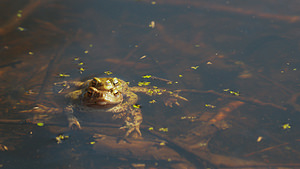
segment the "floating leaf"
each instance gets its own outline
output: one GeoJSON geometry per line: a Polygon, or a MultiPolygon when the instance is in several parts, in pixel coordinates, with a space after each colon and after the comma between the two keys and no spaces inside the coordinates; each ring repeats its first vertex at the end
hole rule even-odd
{"type": "Polygon", "coordinates": [[[23,11],[21,10],[19,10],[17,14],[17,17],[21,18],[22,16],[23,11]]]}
{"type": "Polygon", "coordinates": [[[168,128],[159,128],[159,131],[164,132],[168,132],[168,128]]]}
{"type": "Polygon", "coordinates": [[[63,143],[62,142],[62,141],[67,139],[70,137],[68,135],[60,134],[57,136],[56,136],[55,140],[56,138],[57,144],[63,143]]]}
{"type": "Polygon", "coordinates": [[[138,86],[146,86],[150,84],[152,82],[138,82],[138,86]]]}
{"type": "Polygon", "coordinates": [[[143,76],[141,77],[143,78],[151,78],[151,75],[145,75],[143,76]]]}
{"type": "Polygon", "coordinates": [[[135,104],[132,106],[135,108],[140,108],[142,106],[135,104]]]}
{"type": "Polygon", "coordinates": [[[44,126],[44,123],[40,122],[36,124],[38,125],[36,126],[40,126],[40,127],[44,126]]]}
{"type": "Polygon", "coordinates": [[[86,68],[81,68],[79,69],[81,73],[86,70],[84,69],[86,68]]]}
{"type": "Polygon", "coordinates": [[[149,25],[150,28],[155,28],[155,21],[151,21],[149,25]]]}
{"type": "Polygon", "coordinates": [[[239,92],[231,91],[228,93],[235,95],[235,96],[239,96],[241,94],[239,92]]]}
{"type": "Polygon", "coordinates": [[[139,58],[142,59],[143,59],[147,57],[148,56],[144,55],[139,58]]]}
{"type": "Polygon", "coordinates": [[[285,123],[287,124],[283,124],[282,127],[284,130],[292,128],[291,127],[289,123],[285,123]]]}
{"type": "Polygon", "coordinates": [[[21,27],[16,28],[20,31],[25,31],[26,29],[22,27],[21,27]]]}
{"type": "Polygon", "coordinates": [[[233,95],[237,96],[241,96],[240,95],[239,91],[235,91],[228,89],[223,89],[223,91],[228,92],[233,95]]]}
{"type": "Polygon", "coordinates": [[[150,95],[152,95],[154,93],[153,90],[150,89],[146,92],[150,95]]]}
{"type": "Polygon", "coordinates": [[[167,145],[166,144],[166,142],[162,142],[158,145],[163,146],[167,145]]]}
{"type": "Polygon", "coordinates": [[[215,108],[216,106],[209,104],[205,104],[205,107],[215,108]]]}
{"type": "Polygon", "coordinates": [[[105,71],[104,73],[108,75],[114,74],[110,71],[105,71]]]}
{"type": "Polygon", "coordinates": [[[59,77],[70,77],[70,75],[68,74],[61,73],[60,72],[59,77]]]}
{"type": "Polygon", "coordinates": [[[199,66],[190,66],[192,67],[190,68],[195,70],[199,68],[199,66]]]}
{"type": "Polygon", "coordinates": [[[149,101],[149,103],[155,103],[156,101],[157,100],[153,100],[149,101]]]}

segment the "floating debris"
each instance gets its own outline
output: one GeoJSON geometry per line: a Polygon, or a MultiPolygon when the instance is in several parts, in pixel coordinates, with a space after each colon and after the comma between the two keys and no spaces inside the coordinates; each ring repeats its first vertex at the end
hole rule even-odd
{"type": "Polygon", "coordinates": [[[165,146],[166,144],[166,142],[160,142],[159,145],[161,146],[165,146]]]}
{"type": "Polygon", "coordinates": [[[159,131],[164,132],[168,132],[168,128],[159,128],[159,131]]]}
{"type": "Polygon", "coordinates": [[[138,86],[145,86],[150,85],[151,82],[138,82],[138,86]]]}
{"type": "Polygon", "coordinates": [[[291,127],[289,123],[285,123],[287,124],[283,124],[282,127],[284,130],[292,128],[291,127]]]}
{"type": "Polygon", "coordinates": [[[152,100],[150,101],[148,102],[150,103],[156,103],[156,100],[152,100]]]}
{"type": "Polygon", "coordinates": [[[141,108],[141,106],[137,104],[134,104],[133,107],[136,108],[141,108]]]}
{"type": "Polygon", "coordinates": [[[227,88],[228,89],[223,89],[224,92],[228,92],[233,95],[237,96],[241,96],[240,95],[239,91],[234,91],[227,88]]]}
{"type": "Polygon", "coordinates": [[[151,21],[149,25],[150,28],[155,28],[155,21],[151,21]]]}
{"type": "Polygon", "coordinates": [[[144,55],[139,58],[142,59],[143,59],[147,57],[148,56],[144,55]]]}
{"type": "Polygon", "coordinates": [[[216,106],[209,104],[205,104],[205,107],[214,108],[216,108],[216,106]]]}
{"type": "Polygon", "coordinates": [[[64,78],[66,77],[70,77],[70,75],[69,74],[61,73],[57,76],[64,78]]]}
{"type": "Polygon", "coordinates": [[[199,68],[199,66],[190,66],[192,67],[190,68],[195,70],[199,68]]]}
{"type": "Polygon", "coordinates": [[[81,67],[80,69],[79,67],[80,73],[81,75],[85,70],[85,68],[81,67]]]}
{"type": "Polygon", "coordinates": [[[45,125],[43,124],[45,123],[39,122],[38,121],[37,126],[41,127],[45,125]]]}
{"type": "Polygon", "coordinates": [[[149,75],[146,75],[142,76],[142,78],[151,78],[153,76],[149,75]]]}
{"type": "Polygon", "coordinates": [[[27,30],[25,28],[21,27],[17,27],[18,30],[21,31],[21,32],[27,30]]]}
{"type": "Polygon", "coordinates": [[[55,139],[57,143],[58,144],[59,144],[63,142],[65,140],[69,139],[69,136],[68,135],[60,134],[58,136],[57,135],[55,139]]]}
{"type": "Polygon", "coordinates": [[[17,17],[21,18],[22,16],[23,11],[21,10],[19,10],[17,14],[17,17]]]}
{"type": "Polygon", "coordinates": [[[114,74],[110,71],[105,71],[104,73],[107,75],[109,75],[114,74]]]}
{"type": "MultiPolygon", "coordinates": [[[[2,144],[0,144],[0,151],[8,151],[8,147],[2,144]]],[[[0,166],[1,168],[1,163],[0,166]]]]}
{"type": "Polygon", "coordinates": [[[264,137],[260,136],[257,138],[257,142],[261,142],[263,138],[264,137]]]}

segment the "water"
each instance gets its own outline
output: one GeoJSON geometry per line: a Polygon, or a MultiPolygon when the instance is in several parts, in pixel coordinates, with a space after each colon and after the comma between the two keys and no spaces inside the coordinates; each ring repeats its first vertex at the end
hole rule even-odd
{"type": "Polygon", "coordinates": [[[1,2],[1,15],[11,17],[0,17],[1,22],[0,31],[1,40],[0,57],[1,108],[0,167],[5,168],[166,168],[217,168],[228,167],[261,168],[299,167],[299,67],[299,3],[295,1],[242,1],[188,1],[97,1],[51,1],[13,2],[1,2]],[[107,71],[124,80],[130,82],[130,86],[135,86],[141,81],[150,81],[150,85],[171,90],[181,90],[180,95],[190,101],[179,101],[180,106],[166,107],[163,101],[164,97],[156,97],[139,94],[139,100],[144,120],[142,127],[143,139],[129,139],[129,143],[119,139],[126,133],[118,128],[122,125],[122,121],[105,121],[103,117],[81,118],[83,129],[79,131],[72,131],[68,127],[66,118],[62,112],[67,103],[53,83],[68,80],[83,80],[96,76],[105,76],[107,71]],[[38,104],[53,108],[52,113],[26,112],[38,104]],[[59,144],[55,139],[60,133],[70,137],[59,144]],[[33,122],[33,117],[45,120],[44,126],[39,126],[33,122]],[[145,79],[143,75],[151,75],[155,78],[145,79]]]}

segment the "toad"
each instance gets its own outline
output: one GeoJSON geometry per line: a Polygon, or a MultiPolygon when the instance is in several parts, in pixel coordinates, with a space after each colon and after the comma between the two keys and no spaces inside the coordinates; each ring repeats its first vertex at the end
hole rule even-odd
{"type": "Polygon", "coordinates": [[[75,90],[66,94],[65,96],[69,101],[69,105],[64,109],[67,114],[69,125],[72,129],[74,127],[80,129],[81,126],[78,120],[74,115],[73,108],[80,110],[96,112],[111,112],[114,120],[120,118],[124,120],[125,124],[121,129],[128,129],[125,135],[125,137],[129,136],[132,132],[136,131],[140,137],[141,136],[140,127],[143,119],[140,108],[136,104],[138,100],[138,96],[134,93],[144,93],[150,95],[158,95],[167,94],[169,99],[165,101],[166,106],[172,107],[173,102],[178,105],[177,99],[188,101],[183,97],[178,95],[178,92],[174,92],[168,91],[164,89],[154,88],[149,88],[137,86],[133,87],[129,87],[127,82],[124,81],[115,77],[95,77],[84,82],[78,81],[69,82],[65,81],[57,84],[63,84],[68,87],[66,88],[73,87],[77,88],[75,90]]]}

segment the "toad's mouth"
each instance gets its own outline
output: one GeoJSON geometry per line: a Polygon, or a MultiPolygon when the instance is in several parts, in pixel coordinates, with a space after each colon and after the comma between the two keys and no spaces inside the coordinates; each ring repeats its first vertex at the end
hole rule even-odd
{"type": "Polygon", "coordinates": [[[84,105],[93,107],[96,106],[94,107],[100,106],[98,107],[107,106],[113,106],[118,104],[122,102],[120,101],[115,102],[104,100],[106,99],[98,99],[96,100],[92,100],[83,102],[84,105]]]}
{"type": "Polygon", "coordinates": [[[99,90],[93,87],[90,87],[87,91],[87,92],[83,94],[82,101],[83,104],[87,106],[94,107],[106,107],[113,106],[122,102],[123,100],[123,96],[120,92],[116,92],[99,90]]]}

